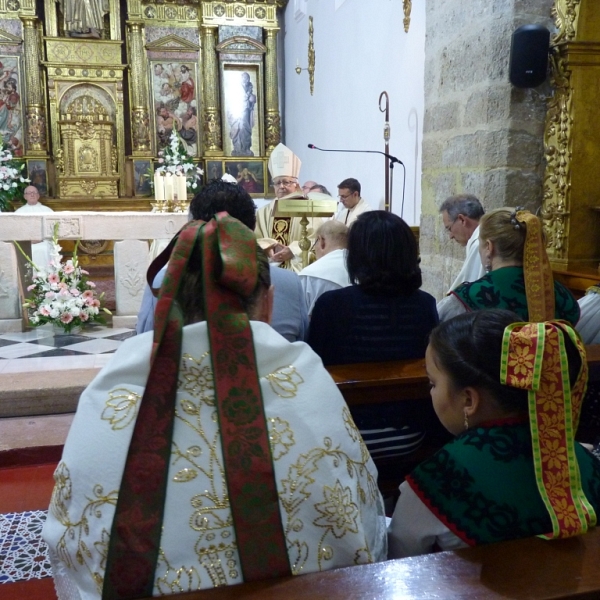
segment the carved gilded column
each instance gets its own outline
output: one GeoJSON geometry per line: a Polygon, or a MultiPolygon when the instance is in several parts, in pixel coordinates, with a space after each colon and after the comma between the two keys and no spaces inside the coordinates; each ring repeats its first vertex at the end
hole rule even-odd
{"type": "Polygon", "coordinates": [[[271,152],[280,141],[280,136],[281,126],[279,109],[278,88],[277,61],[277,29],[266,29],[266,47],[267,49],[265,61],[266,112],[265,131],[265,137],[266,153],[270,154],[271,152]]]}
{"type": "Polygon", "coordinates": [[[222,148],[221,119],[219,109],[219,83],[216,50],[216,27],[202,26],[203,79],[204,107],[204,154],[208,156],[222,155],[222,148]]]}
{"type": "Polygon", "coordinates": [[[140,22],[128,22],[129,32],[130,67],[131,79],[131,116],[132,146],[134,155],[151,155],[150,124],[148,105],[148,92],[146,76],[146,63],[144,49],[143,32],[144,24],[140,22]]]}
{"type": "Polygon", "coordinates": [[[26,152],[31,155],[45,155],[47,150],[46,121],[46,115],[42,79],[42,73],[40,69],[41,57],[40,39],[37,26],[38,19],[36,17],[22,16],[23,28],[26,87],[27,91],[26,118],[26,152]]]}

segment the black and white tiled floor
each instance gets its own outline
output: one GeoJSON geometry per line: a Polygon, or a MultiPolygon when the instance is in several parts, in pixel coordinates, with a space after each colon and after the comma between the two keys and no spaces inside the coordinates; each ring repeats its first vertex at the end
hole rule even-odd
{"type": "Polygon", "coordinates": [[[136,334],[132,329],[98,326],[85,327],[80,333],[65,335],[55,334],[48,325],[23,332],[0,334],[0,374],[34,371],[100,368],[106,364],[110,357],[125,339],[136,334]]]}

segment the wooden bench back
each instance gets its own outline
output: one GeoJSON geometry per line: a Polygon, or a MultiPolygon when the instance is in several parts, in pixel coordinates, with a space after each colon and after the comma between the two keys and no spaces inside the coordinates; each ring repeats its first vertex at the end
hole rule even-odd
{"type": "Polygon", "coordinates": [[[586,535],[563,540],[547,541],[536,538],[517,540],[463,550],[439,553],[275,580],[263,581],[170,596],[178,600],[336,600],[361,599],[394,600],[398,598],[408,598],[412,600],[451,599],[482,599],[491,600],[510,599],[558,600],[576,598],[580,600],[597,600],[600,596],[600,529],[595,529],[586,535]]]}

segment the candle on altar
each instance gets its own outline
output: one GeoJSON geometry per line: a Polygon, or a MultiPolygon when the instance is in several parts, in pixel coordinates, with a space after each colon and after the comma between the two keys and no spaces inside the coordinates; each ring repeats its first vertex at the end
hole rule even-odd
{"type": "Polygon", "coordinates": [[[165,200],[173,200],[174,196],[174,191],[173,176],[169,173],[165,176],[164,180],[165,200]]]}
{"type": "Polygon", "coordinates": [[[187,198],[187,194],[186,179],[185,175],[178,173],[176,177],[176,185],[177,193],[179,201],[185,201],[187,198]]]}
{"type": "Polygon", "coordinates": [[[160,175],[158,171],[154,174],[154,192],[156,200],[164,200],[165,198],[164,176],[160,175]]]}

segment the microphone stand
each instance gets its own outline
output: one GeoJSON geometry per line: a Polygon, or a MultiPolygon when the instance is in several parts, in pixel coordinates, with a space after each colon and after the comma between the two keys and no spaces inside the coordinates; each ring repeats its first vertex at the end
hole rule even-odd
{"type": "Polygon", "coordinates": [[[404,170],[402,204],[401,205],[401,216],[403,219],[403,213],[405,196],[406,174],[406,168],[403,162],[394,156],[388,153],[379,151],[365,150],[332,149],[326,149],[320,148],[312,144],[308,144],[308,148],[325,152],[361,153],[372,153],[384,155],[389,161],[389,165],[392,175],[390,185],[390,200],[389,205],[391,210],[393,183],[393,169],[395,163],[402,165],[404,170]]]}

